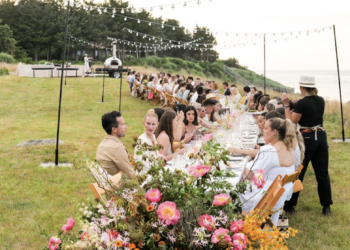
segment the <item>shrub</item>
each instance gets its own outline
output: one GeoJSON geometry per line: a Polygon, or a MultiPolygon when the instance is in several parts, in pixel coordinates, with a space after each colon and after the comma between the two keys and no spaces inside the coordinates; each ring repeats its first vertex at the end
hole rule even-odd
{"type": "Polygon", "coordinates": [[[22,63],[29,64],[34,64],[34,60],[33,62],[32,58],[28,57],[27,58],[23,58],[20,60],[22,63]]]}
{"type": "Polygon", "coordinates": [[[0,62],[11,63],[15,63],[15,59],[10,55],[5,53],[0,53],[0,62]]]}
{"type": "Polygon", "coordinates": [[[195,64],[193,68],[195,71],[199,72],[203,72],[203,68],[198,64],[195,64]]]}
{"type": "Polygon", "coordinates": [[[5,67],[1,68],[0,69],[0,76],[3,75],[9,75],[9,70],[5,67]]]}
{"type": "Polygon", "coordinates": [[[184,69],[187,69],[188,65],[186,62],[186,61],[183,60],[178,58],[169,58],[169,61],[179,66],[178,68],[177,66],[178,70],[184,69]]]}
{"type": "Polygon", "coordinates": [[[45,64],[47,62],[45,60],[41,60],[37,63],[40,64],[45,64]]]}
{"type": "Polygon", "coordinates": [[[168,71],[168,72],[172,72],[176,71],[177,67],[177,65],[173,63],[169,62],[165,63],[167,64],[162,65],[162,68],[168,71]]]}

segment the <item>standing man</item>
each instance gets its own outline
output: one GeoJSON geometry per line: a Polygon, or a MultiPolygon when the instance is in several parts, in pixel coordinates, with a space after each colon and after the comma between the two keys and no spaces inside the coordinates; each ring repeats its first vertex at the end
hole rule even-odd
{"type": "Polygon", "coordinates": [[[223,89],[225,90],[224,93],[225,96],[230,96],[231,94],[230,89],[228,87],[228,82],[223,82],[223,89]]]}
{"type": "Polygon", "coordinates": [[[120,140],[120,138],[125,136],[126,134],[127,127],[121,113],[116,111],[111,112],[107,113],[102,116],[102,126],[107,134],[101,143],[99,144],[96,155],[96,160],[103,164],[104,168],[109,175],[114,175],[121,171],[126,174],[129,178],[133,178],[135,174],[134,170],[130,163],[128,156],[128,152],[123,144],[120,140]]]}
{"type": "Polygon", "coordinates": [[[130,87],[130,95],[132,93],[132,89],[134,84],[135,76],[136,71],[132,71],[131,74],[130,79],[129,77],[130,87]]]}

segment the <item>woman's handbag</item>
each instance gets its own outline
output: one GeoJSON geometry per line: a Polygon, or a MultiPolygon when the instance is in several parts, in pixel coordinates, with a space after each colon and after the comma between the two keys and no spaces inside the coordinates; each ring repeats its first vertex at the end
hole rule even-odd
{"type": "Polygon", "coordinates": [[[148,95],[148,99],[151,100],[153,99],[153,92],[151,90],[148,95]]]}
{"type": "Polygon", "coordinates": [[[303,190],[303,186],[300,180],[298,179],[296,180],[295,180],[293,188],[293,193],[295,193],[303,190]]]}

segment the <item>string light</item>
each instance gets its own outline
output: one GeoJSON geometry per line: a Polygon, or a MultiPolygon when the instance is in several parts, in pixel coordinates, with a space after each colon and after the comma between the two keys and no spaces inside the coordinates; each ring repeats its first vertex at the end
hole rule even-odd
{"type": "Polygon", "coordinates": [[[183,6],[185,9],[187,7],[187,3],[185,2],[183,6]]]}
{"type": "Polygon", "coordinates": [[[202,3],[200,2],[202,1],[198,0],[197,3],[199,5],[202,3]]]}
{"type": "Polygon", "coordinates": [[[172,29],[175,30],[175,26],[174,25],[172,29]]]}
{"type": "Polygon", "coordinates": [[[139,18],[137,22],[140,23],[140,19],[139,18]]]}
{"type": "MultiPolygon", "coordinates": [[[[126,18],[125,16],[124,21],[127,21],[127,17],[126,18]]],[[[113,16],[114,16],[114,15],[113,14],[113,16]]]]}
{"type": "Polygon", "coordinates": [[[121,13],[124,14],[124,8],[122,8],[121,13]]]}
{"type": "Polygon", "coordinates": [[[149,26],[151,26],[151,22],[149,22],[149,26]]]}
{"type": "Polygon", "coordinates": [[[173,4],[171,8],[173,10],[175,10],[175,5],[173,4]]]}

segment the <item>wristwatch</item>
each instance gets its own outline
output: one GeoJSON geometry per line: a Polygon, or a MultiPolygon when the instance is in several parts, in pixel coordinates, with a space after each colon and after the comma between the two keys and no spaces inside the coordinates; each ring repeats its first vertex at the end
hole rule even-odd
{"type": "Polygon", "coordinates": [[[284,105],[285,110],[286,109],[291,107],[290,106],[284,105]]]}

